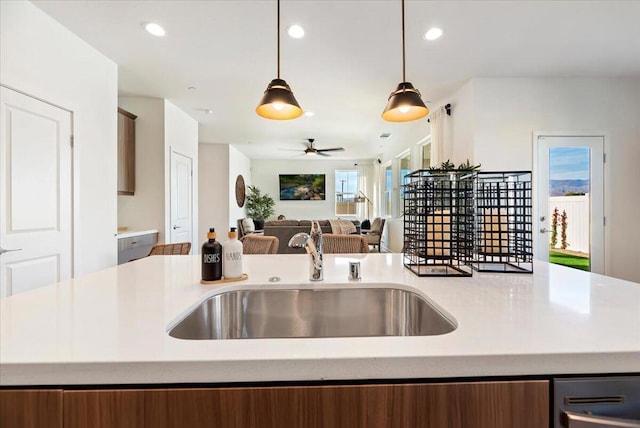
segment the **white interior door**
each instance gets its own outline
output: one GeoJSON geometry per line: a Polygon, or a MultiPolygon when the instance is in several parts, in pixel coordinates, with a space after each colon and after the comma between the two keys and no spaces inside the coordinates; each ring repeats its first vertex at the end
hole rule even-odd
{"type": "MultiPolygon", "coordinates": [[[[534,165],[535,181],[537,197],[536,208],[536,259],[550,261],[551,234],[553,233],[554,207],[560,207],[558,211],[559,216],[567,212],[565,233],[570,227],[573,234],[569,240],[565,251],[568,259],[587,253],[589,271],[604,274],[604,140],[604,136],[556,136],[536,135],[534,156],[536,160],[534,165]],[[579,227],[584,227],[585,238],[577,236],[574,230],[579,227]],[[586,203],[584,211],[574,208],[577,203],[586,203]],[[578,242],[584,240],[586,244],[578,242]],[[574,196],[581,193],[585,195],[574,196]]],[[[562,231],[561,218],[556,224],[556,248],[560,247],[562,231]]]]}
{"type": "Polygon", "coordinates": [[[171,195],[170,199],[171,207],[170,211],[171,215],[170,227],[171,227],[171,243],[184,242],[192,242],[193,201],[192,194],[192,158],[171,150],[171,195]]]}
{"type": "Polygon", "coordinates": [[[70,278],[72,270],[72,178],[71,113],[7,88],[0,86],[0,169],[0,253],[0,297],[8,296],[70,278]]]}

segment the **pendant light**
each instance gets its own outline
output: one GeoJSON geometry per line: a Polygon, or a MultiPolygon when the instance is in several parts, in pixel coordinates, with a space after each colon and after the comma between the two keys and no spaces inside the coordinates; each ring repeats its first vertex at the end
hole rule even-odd
{"type": "Polygon", "coordinates": [[[385,109],[382,114],[382,118],[387,121],[394,122],[403,122],[415,120],[422,118],[428,115],[429,111],[422,100],[420,93],[411,83],[406,81],[405,70],[405,33],[404,0],[402,0],[402,54],[403,80],[390,95],[385,109]]]}
{"type": "Polygon", "coordinates": [[[280,78],[280,0],[277,0],[277,78],[272,80],[267,87],[260,103],[255,112],[262,117],[269,119],[280,120],[294,119],[301,116],[303,112],[299,105],[286,81],[280,78]]]}

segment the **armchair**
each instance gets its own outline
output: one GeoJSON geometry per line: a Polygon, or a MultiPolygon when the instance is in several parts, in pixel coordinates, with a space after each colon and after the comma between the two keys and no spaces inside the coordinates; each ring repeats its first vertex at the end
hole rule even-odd
{"type": "Polygon", "coordinates": [[[373,220],[373,221],[369,230],[364,232],[362,236],[364,237],[367,242],[368,246],[373,246],[374,250],[377,246],[378,253],[380,250],[380,243],[385,223],[385,219],[378,217],[373,220]]]}

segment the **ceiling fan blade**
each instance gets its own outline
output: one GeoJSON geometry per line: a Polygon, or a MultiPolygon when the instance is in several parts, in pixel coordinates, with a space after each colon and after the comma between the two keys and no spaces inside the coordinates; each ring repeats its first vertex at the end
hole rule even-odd
{"type": "Polygon", "coordinates": [[[317,152],[321,152],[336,151],[344,151],[344,148],[340,147],[338,148],[320,149],[317,150],[317,152]]]}
{"type": "Polygon", "coordinates": [[[328,154],[323,153],[319,150],[315,153],[320,156],[330,157],[330,155],[328,154]]]}

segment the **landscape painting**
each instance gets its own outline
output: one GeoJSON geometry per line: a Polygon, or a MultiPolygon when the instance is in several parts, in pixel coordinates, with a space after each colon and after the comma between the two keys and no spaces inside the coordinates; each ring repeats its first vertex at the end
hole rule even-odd
{"type": "Polygon", "coordinates": [[[280,200],[325,200],[325,174],[279,174],[280,200]]]}

